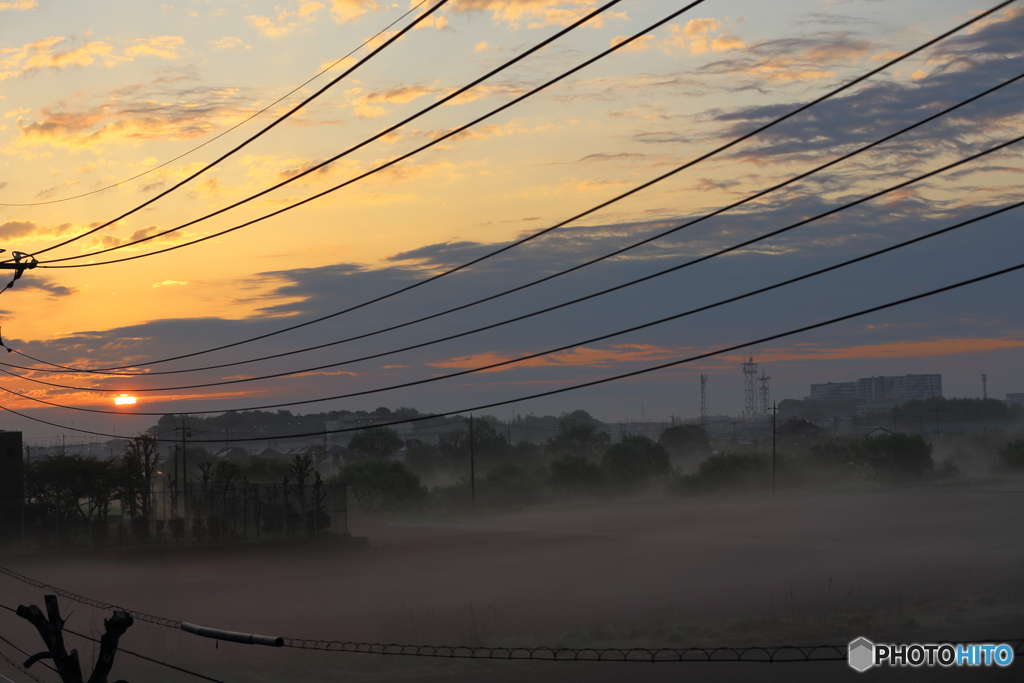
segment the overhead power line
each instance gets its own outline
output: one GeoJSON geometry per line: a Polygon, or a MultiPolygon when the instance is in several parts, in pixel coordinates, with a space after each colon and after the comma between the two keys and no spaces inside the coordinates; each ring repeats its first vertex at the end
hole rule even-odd
{"type": "Polygon", "coordinates": [[[217,165],[274,128],[321,95],[402,37],[448,2],[450,0],[438,0],[437,4],[427,10],[345,71],[317,91],[277,118],[265,127],[202,168],[174,185],[132,209],[98,226],[78,235],[33,253],[34,257],[80,240],[122,220],[161,199],[217,165]]]}
{"type": "MultiPolygon", "coordinates": [[[[965,158],[821,213],[803,220],[657,272],[579,298],[511,319],[473,330],[387,352],[382,352],[361,358],[325,364],[314,367],[253,377],[170,387],[126,388],[101,388],[67,385],[24,376],[0,368],[0,372],[38,384],[57,388],[100,393],[171,391],[229,385],[281,377],[341,366],[423,347],[516,322],[602,296],[703,262],[738,250],[865,203],[988,155],[1024,140],[1023,135],[965,158]]],[[[209,414],[237,410],[253,410],[285,407],[352,397],[424,384],[500,367],[595,341],[591,339],[552,349],[496,364],[389,387],[341,395],[245,408],[218,409],[192,412],[198,414],[209,414]]],[[[164,412],[125,412],[75,407],[80,411],[119,415],[163,415],[164,412]]],[[[625,333],[621,331],[597,338],[603,339],[625,333]]],[[[25,396],[31,400],[47,403],[41,399],[25,396]]],[[[1001,213],[1005,208],[991,214],[1001,213]]]]}
{"type": "MultiPolygon", "coordinates": [[[[360,340],[434,319],[512,294],[613,257],[689,227],[695,224],[724,213],[799,181],[878,146],[976,101],[1024,78],[1023,73],[888,135],[779,183],[764,189],[726,206],[634,243],[568,269],[562,270],[517,287],[439,312],[387,327],[343,339],[298,349],[250,359],[195,368],[164,371],[125,373],[121,372],[107,372],[102,369],[83,369],[52,363],[15,350],[19,355],[64,371],[122,377],[179,374],[231,367],[289,356],[360,340]]],[[[0,366],[29,371],[40,371],[46,369],[29,367],[0,362],[0,366]]],[[[287,373],[279,373],[265,377],[278,377],[332,366],[320,366],[287,373]]],[[[554,309],[546,308],[539,312],[515,318],[498,324],[506,324],[554,309]]],[[[560,308],[587,299],[577,299],[555,307],[560,308]]],[[[493,327],[488,326],[456,336],[462,336],[493,327]]],[[[409,349],[401,349],[376,356],[385,355],[409,349]]],[[[445,337],[442,341],[456,337],[445,337]]]]}
{"type": "Polygon", "coordinates": [[[359,50],[365,47],[400,21],[421,7],[428,0],[421,0],[403,14],[355,48],[326,67],[313,76],[261,109],[252,114],[202,143],[154,167],[118,182],[87,192],[64,198],[38,202],[20,203],[6,203],[0,202],[0,206],[15,207],[37,206],[60,203],[81,198],[95,194],[120,186],[147,175],[187,156],[206,146],[237,129],[281,102],[332,69],[359,50]]]}
{"type": "Polygon", "coordinates": [[[235,347],[322,322],[354,311],[407,292],[446,276],[453,274],[539,237],[644,189],[702,161],[730,148],[806,110],[811,107],[836,95],[917,53],[1010,4],[1016,0],[1005,0],[991,9],[924,43],[876,68],[758,128],[689,162],[569,219],[443,272],[380,296],[330,314],[268,333],[186,354],[159,359],[148,363],[104,368],[101,370],[119,370],[174,361],[235,347]]]}
{"type": "MultiPolygon", "coordinates": [[[[46,265],[47,268],[73,268],[106,265],[145,258],[194,245],[250,226],[304,205],[377,173],[438,144],[511,107],[610,54],[611,54],[707,0],[695,0],[687,6],[650,25],[592,58],[463,126],[452,130],[409,152],[322,192],[236,226],[177,245],[133,256],[106,261],[64,265],[46,265]]],[[[622,0],[612,0],[561,31],[469,84],[436,101],[422,110],[339,154],[310,167],[300,173],[235,203],[178,226],[130,242],[84,254],[50,260],[42,263],[52,264],[88,258],[140,244],[186,228],[221,214],[298,180],[384,136],[433,109],[442,105],[487,79],[496,73],[507,68],[588,21],[622,0]]]]}
{"type": "MultiPolygon", "coordinates": [[[[703,353],[629,372],[523,396],[431,415],[379,423],[373,426],[386,427],[433,419],[446,416],[480,411],[530,400],[552,396],[651,373],[791,336],[910,303],[1024,269],[1024,262],[949,285],[823,321],[703,353]]],[[[330,434],[360,431],[362,426],[293,434],[266,435],[249,439],[239,438],[233,441],[263,441],[271,439],[318,437],[330,434]]],[[[36,418],[0,405],[1,409],[29,420],[59,428],[91,435],[123,439],[131,437],[75,428],[36,418]]],[[[220,439],[191,439],[190,443],[222,443],[220,439]]],[[[157,441],[178,443],[176,439],[156,439],[157,441]]],[[[189,414],[202,414],[204,411],[190,411],[189,414]]],[[[356,395],[374,392],[360,392],[356,395]]],[[[69,406],[55,406],[65,408],[69,406]]]]}
{"type": "MultiPolygon", "coordinates": [[[[331,397],[240,409],[193,411],[188,414],[212,414],[236,411],[270,409],[353,397],[436,382],[513,365],[544,356],[642,330],[710,310],[834,271],[938,236],[1023,206],[1022,201],[933,232],[851,259],[770,285],[682,312],[627,328],[507,360],[448,374],[391,386],[331,397]]],[[[183,388],[197,388],[237,383],[336,367],[377,358],[434,344],[501,326],[537,314],[533,313],[508,321],[504,321],[473,330],[395,350],[294,372],[247,379],[203,384],[183,388]]],[[[0,390],[36,402],[63,409],[122,416],[162,416],[167,412],[130,412],[95,409],[59,404],[19,393],[0,386],[0,390]]],[[[136,389],[100,389],[76,387],[51,383],[22,376],[0,368],[0,371],[13,377],[52,387],[105,393],[155,391],[164,391],[178,388],[136,389]]],[[[542,312],[560,308],[556,306],[542,312]]]]}

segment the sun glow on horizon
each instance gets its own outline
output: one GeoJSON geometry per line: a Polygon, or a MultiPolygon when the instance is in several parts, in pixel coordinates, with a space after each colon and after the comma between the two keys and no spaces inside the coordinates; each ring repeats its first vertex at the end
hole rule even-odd
{"type": "Polygon", "coordinates": [[[117,405],[131,405],[135,404],[137,400],[136,397],[125,394],[121,394],[114,397],[114,403],[117,405]]]}

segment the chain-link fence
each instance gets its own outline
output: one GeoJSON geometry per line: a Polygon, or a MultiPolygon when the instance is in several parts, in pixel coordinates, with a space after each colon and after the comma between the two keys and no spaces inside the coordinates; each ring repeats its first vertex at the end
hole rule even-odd
{"type": "Polygon", "coordinates": [[[117,498],[105,502],[88,499],[62,500],[57,496],[26,496],[24,500],[6,501],[9,512],[5,538],[27,550],[95,549],[109,547],[222,544],[295,539],[348,536],[347,484],[226,482],[214,480],[188,480],[182,488],[162,482],[151,487],[145,506],[117,498]]]}

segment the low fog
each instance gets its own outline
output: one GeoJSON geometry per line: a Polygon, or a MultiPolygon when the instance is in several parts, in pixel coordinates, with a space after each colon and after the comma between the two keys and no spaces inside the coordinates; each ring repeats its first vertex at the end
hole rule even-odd
{"type": "MultiPolygon", "coordinates": [[[[3,565],[61,588],[143,612],[212,627],[277,636],[411,644],[594,646],[716,646],[844,643],[861,634],[883,639],[1014,638],[1024,633],[1020,570],[1024,557],[1019,521],[1024,515],[1024,485],[1013,479],[981,485],[828,492],[793,491],[678,498],[649,493],[605,500],[583,499],[516,511],[487,511],[476,514],[352,516],[350,530],[370,542],[363,549],[329,541],[217,547],[36,554],[3,553],[3,565]]],[[[446,680],[674,680],[691,673],[708,680],[806,680],[857,675],[843,663],[787,664],[626,664],[439,661],[435,659],[300,651],[221,643],[136,621],[120,645],[227,681],[446,680]]],[[[114,675],[135,682],[189,679],[119,652],[114,675]]],[[[68,627],[99,637],[106,612],[60,598],[68,627]]],[[[0,576],[4,605],[42,604],[43,591],[0,576]]],[[[30,625],[8,613],[2,634],[33,653],[42,645],[30,625]]],[[[66,637],[90,661],[94,646],[66,637]]],[[[986,681],[1008,673],[984,669],[986,681]]]]}

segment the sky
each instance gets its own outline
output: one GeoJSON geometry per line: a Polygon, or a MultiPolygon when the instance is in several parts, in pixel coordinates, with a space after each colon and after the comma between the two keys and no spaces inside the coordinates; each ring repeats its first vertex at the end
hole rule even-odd
{"type": "Polygon", "coordinates": [[[138,245],[122,245],[180,226],[267,189],[364,142],[527,50],[599,7],[593,0],[452,0],[370,59],[369,52],[431,7],[358,0],[157,3],[0,0],[0,248],[32,254],[115,220],[244,142],[349,68],[356,68],[312,102],[195,179],[126,218],[49,252],[0,298],[3,343],[44,362],[4,353],[2,405],[63,428],[4,414],[0,426],[40,439],[73,428],[128,435],[156,422],[138,412],[183,413],[240,409],[377,390],[566,346],[523,363],[416,386],[294,406],[296,413],[406,406],[440,412],[511,400],[487,411],[501,417],[584,409],[605,420],[689,418],[699,411],[699,375],[709,375],[709,412],[732,415],[743,409],[742,359],[752,356],[770,376],[773,399],[806,397],[810,384],[884,374],[942,373],[945,396],[981,396],[980,373],[987,373],[989,396],[1024,391],[1020,272],[849,321],[632,378],[539,399],[523,397],[714,351],[927,291],[1022,262],[1021,208],[809,280],[666,323],[586,344],[591,339],[736,296],[971,219],[1021,200],[1022,146],[1017,144],[747,247],[549,313],[401,353],[385,353],[504,321],[654,274],[847,204],[1011,140],[1024,129],[1024,79],[907,133],[746,204],[569,274],[430,320],[309,352],[293,351],[375,332],[505,292],[658,235],[826,163],[1024,73],[1024,5],[1017,2],[805,112],[622,200],[607,202],[807,103],[995,5],[974,0],[799,0],[783,3],[707,0],[650,31],[644,30],[686,4],[621,1],[544,48],[417,119],[251,202],[138,245]],[[388,168],[271,218],[261,218],[350,180],[488,113],[635,34],[641,37],[544,90],[388,168]],[[252,343],[172,362],[146,363],[265,335],[390,294],[588,211],[558,229],[465,269],[357,310],[252,343]],[[83,369],[123,366],[147,376],[107,377],[53,369],[48,363],[83,369]],[[144,255],[251,222],[244,228],[166,253],[144,255]],[[135,407],[115,407],[113,396],[126,391],[140,397],[135,407]],[[291,355],[224,368],[194,369],[278,354],[291,355]],[[290,376],[197,387],[282,373],[290,376]]]}

